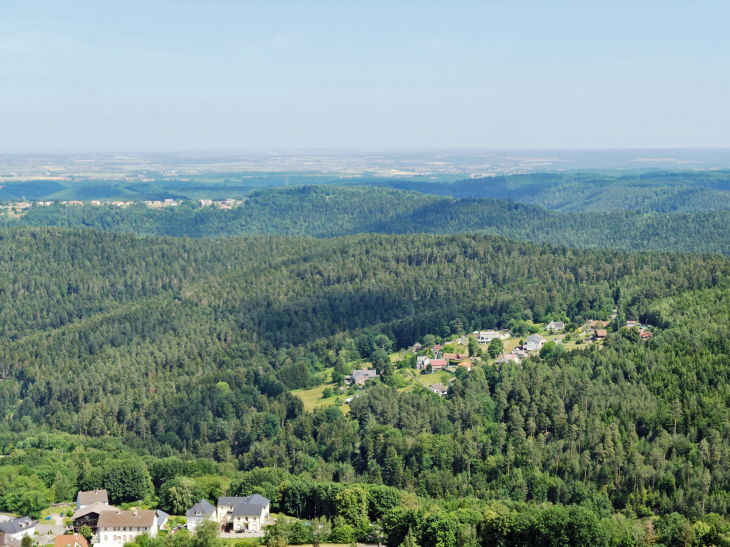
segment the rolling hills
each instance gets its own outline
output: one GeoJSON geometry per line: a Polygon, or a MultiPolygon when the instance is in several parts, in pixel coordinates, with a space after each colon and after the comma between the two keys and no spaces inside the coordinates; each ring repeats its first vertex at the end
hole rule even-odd
{"type": "Polygon", "coordinates": [[[68,207],[64,206],[34,207],[20,219],[6,220],[6,224],[22,226],[78,226],[156,236],[215,237],[260,234],[318,237],[332,237],[362,233],[404,234],[409,233],[480,233],[539,243],[549,243],[581,248],[610,248],[627,251],[642,250],[730,253],[730,212],[663,213],[635,211],[561,213],[539,207],[502,200],[466,198],[460,199],[369,186],[306,186],[253,192],[245,204],[230,210],[221,210],[210,207],[200,208],[196,202],[185,202],[177,207],[153,210],[140,205],[122,209],[107,207],[68,207]]]}

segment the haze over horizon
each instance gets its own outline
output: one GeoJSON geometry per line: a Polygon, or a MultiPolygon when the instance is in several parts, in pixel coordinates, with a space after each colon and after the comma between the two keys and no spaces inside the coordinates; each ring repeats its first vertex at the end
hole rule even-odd
{"type": "Polygon", "coordinates": [[[543,149],[720,148],[730,146],[730,106],[726,99],[730,70],[730,48],[724,32],[730,6],[721,2],[668,3],[647,1],[599,6],[576,2],[453,3],[373,2],[361,5],[320,2],[197,2],[11,1],[0,5],[0,68],[6,79],[2,91],[0,149],[4,152],[146,150],[327,149],[543,149]]]}

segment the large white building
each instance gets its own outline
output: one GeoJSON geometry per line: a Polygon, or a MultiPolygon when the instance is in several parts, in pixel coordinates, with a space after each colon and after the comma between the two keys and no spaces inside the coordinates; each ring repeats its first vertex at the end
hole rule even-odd
{"type": "Polygon", "coordinates": [[[270,510],[270,504],[269,500],[258,494],[254,494],[246,497],[219,497],[217,504],[217,519],[224,530],[231,531],[243,530],[251,532],[255,532],[263,529],[269,516],[270,510]]]}
{"type": "Polygon", "coordinates": [[[488,344],[494,339],[506,340],[510,338],[509,333],[501,333],[497,331],[483,331],[479,332],[473,332],[480,344],[488,344]]]}
{"type": "Polygon", "coordinates": [[[158,530],[158,523],[156,511],[152,510],[134,510],[126,511],[119,510],[115,511],[105,511],[99,514],[97,532],[99,540],[97,547],[122,547],[125,543],[132,542],[138,535],[146,534],[155,538],[158,530]]]}

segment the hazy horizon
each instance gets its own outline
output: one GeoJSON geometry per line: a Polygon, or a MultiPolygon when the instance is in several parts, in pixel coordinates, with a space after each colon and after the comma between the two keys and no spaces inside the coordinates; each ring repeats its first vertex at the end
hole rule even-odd
{"type": "Polygon", "coordinates": [[[65,2],[7,0],[0,5],[0,69],[3,75],[0,152],[147,150],[169,151],[266,149],[507,150],[721,148],[730,146],[730,106],[726,98],[730,74],[730,49],[725,28],[730,6],[722,2],[671,3],[647,1],[591,5],[581,2],[385,2],[349,3],[274,1],[266,3],[215,1],[204,3],[190,1],[124,2],[69,0],[65,2]]]}

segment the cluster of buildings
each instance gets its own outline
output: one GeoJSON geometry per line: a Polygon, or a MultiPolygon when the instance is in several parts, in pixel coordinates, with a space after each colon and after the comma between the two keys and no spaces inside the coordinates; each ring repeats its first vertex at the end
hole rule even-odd
{"type": "Polygon", "coordinates": [[[630,329],[634,327],[638,328],[640,332],[640,336],[641,340],[645,341],[652,337],[653,333],[648,330],[650,325],[643,325],[637,321],[626,321],[626,328],[630,329]]]}
{"type": "Polygon", "coordinates": [[[151,537],[155,537],[158,531],[167,521],[168,515],[160,510],[122,510],[109,504],[107,491],[103,489],[85,492],[79,492],[77,496],[77,509],[72,518],[74,535],[78,535],[83,526],[89,526],[96,539],[95,543],[101,547],[122,547],[125,543],[133,541],[139,535],[146,534],[151,537]]]}
{"type": "Polygon", "coordinates": [[[220,525],[221,530],[227,532],[237,532],[241,531],[252,532],[257,532],[263,528],[270,514],[270,501],[261,495],[254,494],[246,497],[222,497],[218,498],[216,507],[203,499],[186,512],[188,530],[193,531],[204,521],[213,521],[220,525]]]}
{"type": "MultiPolygon", "coordinates": [[[[83,526],[89,526],[95,539],[91,542],[100,547],[121,547],[126,543],[134,541],[137,536],[144,534],[154,538],[158,531],[167,523],[168,515],[160,510],[122,510],[109,504],[106,490],[95,490],[87,492],[79,492],[77,498],[77,509],[72,518],[74,534],[78,535],[83,526]]],[[[219,497],[216,507],[204,499],[196,503],[186,512],[187,530],[194,531],[201,522],[208,520],[218,523],[222,531],[240,531],[257,532],[263,528],[270,514],[270,501],[262,496],[256,494],[246,497],[219,497]]],[[[76,547],[69,545],[62,545],[61,547],[76,547]]],[[[88,547],[82,544],[78,547],[88,547]]]]}
{"type": "Polygon", "coordinates": [[[246,200],[227,199],[222,201],[215,202],[211,199],[199,199],[201,207],[216,207],[220,209],[230,209],[242,203],[246,200]]]}
{"type": "Polygon", "coordinates": [[[495,339],[506,340],[510,338],[511,334],[507,332],[489,331],[474,331],[473,334],[477,340],[478,343],[483,344],[487,344],[491,343],[495,339]]]}
{"type": "MultiPolygon", "coordinates": [[[[61,205],[76,206],[83,206],[85,202],[77,200],[59,201],[27,201],[23,200],[5,205],[0,205],[0,209],[14,210],[20,213],[32,207],[43,206],[50,206],[60,202],[61,205]]],[[[214,201],[210,199],[199,199],[201,207],[212,206],[222,209],[230,209],[244,202],[246,200],[229,199],[218,201],[214,201]]],[[[181,201],[173,199],[165,199],[163,200],[148,200],[141,202],[148,207],[153,208],[158,208],[178,206],[181,201]]],[[[87,203],[92,206],[107,206],[125,208],[139,202],[129,201],[109,201],[93,200],[87,203]]]]}

